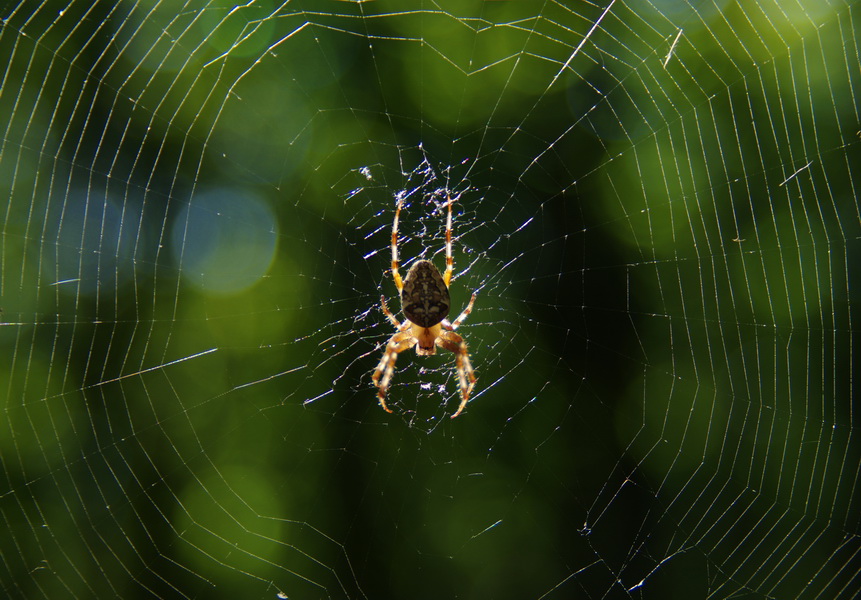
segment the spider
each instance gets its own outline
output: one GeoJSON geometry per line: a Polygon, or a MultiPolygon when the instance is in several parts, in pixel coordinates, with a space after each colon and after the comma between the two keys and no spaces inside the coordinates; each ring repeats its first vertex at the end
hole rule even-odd
{"type": "Polygon", "coordinates": [[[446,268],[443,275],[430,260],[417,260],[410,268],[405,278],[400,277],[397,244],[398,221],[404,198],[399,198],[393,222],[391,244],[392,255],[391,272],[401,298],[402,310],[406,318],[401,324],[386,306],[385,298],[381,297],[381,310],[398,331],[388,340],[384,354],[372,376],[372,381],[378,389],[378,397],[381,407],[388,412],[393,412],[386,406],[385,395],[393,375],[398,354],[415,346],[417,355],[421,356],[434,355],[437,345],[456,354],[456,366],[462,400],[457,410],[450,418],[458,416],[464,409],[476,380],[469,358],[466,342],[455,331],[471,311],[476,297],[474,292],[468,305],[455,321],[449,322],[446,318],[449,313],[451,304],[449,286],[453,271],[452,245],[451,240],[453,199],[447,194],[446,249],[446,268]]]}

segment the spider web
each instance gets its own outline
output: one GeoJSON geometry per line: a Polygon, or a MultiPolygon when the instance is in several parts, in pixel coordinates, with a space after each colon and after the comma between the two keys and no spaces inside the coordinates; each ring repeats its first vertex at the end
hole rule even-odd
{"type": "Polygon", "coordinates": [[[861,594],[856,356],[859,246],[861,7],[857,1],[342,2],[6,2],[0,9],[0,182],[6,202],[0,239],[1,522],[0,585],[8,598],[628,598],[853,598],[861,594]],[[388,396],[392,415],[380,410],[370,376],[393,329],[380,310],[380,295],[397,308],[388,247],[396,198],[405,199],[399,234],[402,265],[422,257],[444,265],[445,195],[455,196],[453,314],[477,292],[475,308],[461,328],[479,379],[465,413],[451,420],[460,399],[452,354],[401,354],[388,396]]]}

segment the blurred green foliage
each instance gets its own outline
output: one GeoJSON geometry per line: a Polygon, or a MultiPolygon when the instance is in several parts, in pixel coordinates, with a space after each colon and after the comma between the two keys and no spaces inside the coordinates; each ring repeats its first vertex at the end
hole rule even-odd
{"type": "Polygon", "coordinates": [[[857,425],[852,420],[852,280],[858,259],[856,92],[861,71],[847,40],[859,24],[851,3],[738,4],[462,2],[261,2],[246,3],[10,2],[1,9],[0,186],[7,199],[0,238],[0,343],[5,361],[0,370],[0,512],[9,533],[0,541],[0,585],[7,597],[320,598],[802,597],[806,590],[834,598],[857,592],[857,425]],[[388,267],[395,196],[408,198],[401,225],[402,264],[418,257],[444,261],[444,194],[459,194],[455,209],[453,311],[479,293],[463,330],[479,380],[467,412],[449,421],[458,401],[452,356],[402,355],[388,396],[394,415],[381,411],[369,376],[393,330],[378,308],[381,294],[398,306],[388,267]]]}

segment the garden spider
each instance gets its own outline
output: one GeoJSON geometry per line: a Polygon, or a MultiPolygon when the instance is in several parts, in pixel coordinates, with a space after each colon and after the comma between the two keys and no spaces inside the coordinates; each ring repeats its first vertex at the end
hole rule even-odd
{"type": "Polygon", "coordinates": [[[402,310],[406,318],[401,324],[386,306],[385,298],[381,297],[382,311],[397,330],[388,341],[384,354],[372,376],[372,381],[378,389],[378,396],[381,407],[391,413],[385,402],[385,395],[390,383],[398,354],[415,346],[418,356],[434,355],[437,345],[456,354],[457,371],[462,399],[458,409],[450,418],[458,416],[464,409],[476,380],[469,358],[467,346],[462,337],[454,332],[471,311],[476,297],[474,292],[467,307],[453,323],[446,319],[450,309],[449,285],[453,271],[453,262],[451,236],[453,199],[447,193],[446,250],[446,269],[443,275],[430,260],[416,260],[402,280],[398,270],[397,232],[400,212],[403,204],[403,197],[399,197],[393,223],[391,243],[392,257],[391,272],[401,298],[402,310]]]}

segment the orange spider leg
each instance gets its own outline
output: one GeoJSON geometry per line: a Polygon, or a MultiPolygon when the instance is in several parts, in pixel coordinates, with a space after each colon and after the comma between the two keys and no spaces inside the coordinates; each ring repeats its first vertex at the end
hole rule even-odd
{"type": "Polygon", "coordinates": [[[452,277],[453,269],[452,240],[452,204],[454,200],[447,193],[447,216],[445,238],[446,236],[446,268],[443,277],[443,281],[448,288],[452,277]]]}
{"type": "Polygon", "coordinates": [[[381,407],[387,412],[392,413],[392,410],[387,407],[385,400],[385,395],[394,371],[397,355],[401,352],[413,347],[417,341],[409,331],[400,331],[391,337],[386,347],[385,352],[372,377],[373,384],[378,387],[378,397],[381,407]]]}
{"type": "Polygon", "coordinates": [[[395,284],[399,293],[403,287],[403,281],[399,273],[399,265],[397,245],[397,236],[399,217],[403,203],[403,196],[399,196],[393,223],[391,239],[391,249],[392,255],[391,270],[395,284]]]}
{"type": "Polygon", "coordinates": [[[476,293],[473,293],[470,301],[467,306],[454,322],[443,321],[444,328],[452,331],[456,330],[465,319],[471,312],[474,303],[476,298],[476,293]]]}
{"type": "Polygon", "coordinates": [[[390,311],[387,307],[384,296],[381,296],[381,305],[382,311],[393,325],[400,331],[403,331],[405,327],[408,327],[408,321],[402,324],[397,321],[397,319],[390,311]]]}
{"type": "Polygon", "coordinates": [[[456,418],[464,409],[468,401],[471,392],[477,380],[469,359],[467,346],[462,337],[458,334],[451,331],[442,331],[436,341],[436,343],[445,349],[455,353],[456,357],[456,367],[462,399],[457,411],[450,418],[456,418]]]}

